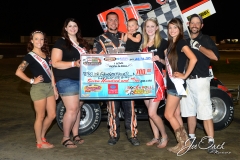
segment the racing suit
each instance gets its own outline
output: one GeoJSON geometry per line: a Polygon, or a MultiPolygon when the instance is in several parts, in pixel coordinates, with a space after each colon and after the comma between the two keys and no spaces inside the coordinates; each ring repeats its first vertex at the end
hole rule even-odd
{"type": "MultiPolygon", "coordinates": [[[[109,133],[111,137],[119,138],[120,134],[120,123],[119,114],[120,108],[121,106],[124,112],[125,127],[128,138],[135,137],[137,136],[137,132],[138,132],[137,128],[137,124],[136,115],[134,109],[134,101],[132,100],[115,100],[113,101],[108,101],[107,103],[108,117],[109,133]]],[[[114,33],[108,31],[103,34],[95,38],[93,48],[97,50],[96,53],[101,54],[110,54],[113,48],[120,47],[125,47],[125,46],[122,41],[123,35],[124,34],[120,32],[114,33]]]]}

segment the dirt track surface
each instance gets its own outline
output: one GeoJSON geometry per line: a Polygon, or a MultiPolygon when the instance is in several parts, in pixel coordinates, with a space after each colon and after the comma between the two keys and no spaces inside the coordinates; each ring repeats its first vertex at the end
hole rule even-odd
{"type": "MultiPolygon", "coordinates": [[[[29,93],[30,84],[24,82],[14,75],[16,69],[23,58],[10,58],[8,59],[0,59],[0,160],[63,160],[68,159],[72,160],[87,159],[190,159],[202,159],[217,159],[223,160],[230,159],[235,160],[239,159],[240,137],[239,138],[240,120],[240,105],[235,105],[235,110],[234,121],[224,130],[215,132],[215,138],[216,144],[221,144],[225,142],[224,147],[220,152],[229,152],[216,155],[207,154],[206,150],[198,149],[187,152],[185,155],[178,157],[174,154],[167,151],[166,148],[162,149],[158,149],[156,146],[148,147],[144,144],[152,138],[152,132],[147,121],[138,121],[138,126],[139,132],[138,137],[141,143],[140,146],[133,146],[127,141],[124,130],[124,123],[121,121],[121,133],[119,142],[114,146],[110,146],[107,144],[108,134],[106,121],[102,121],[98,129],[92,134],[87,136],[83,136],[86,142],[75,149],[68,149],[63,147],[60,143],[62,136],[62,132],[57,125],[55,121],[46,136],[49,141],[55,145],[55,148],[47,150],[36,149],[33,126],[35,115],[29,93]]],[[[219,79],[224,83],[233,87],[237,87],[233,84],[240,84],[240,75],[219,75],[219,79]]],[[[165,126],[170,140],[167,146],[172,146],[176,144],[175,138],[169,126],[165,126]]],[[[203,131],[197,128],[196,134],[199,139],[205,135],[203,131]]]]}

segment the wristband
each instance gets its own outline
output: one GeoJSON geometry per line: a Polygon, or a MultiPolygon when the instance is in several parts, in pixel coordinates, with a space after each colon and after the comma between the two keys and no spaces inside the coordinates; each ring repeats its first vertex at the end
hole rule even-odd
{"type": "Polygon", "coordinates": [[[72,65],[70,66],[75,67],[75,61],[72,61],[71,65],[72,63],[72,65]]]}
{"type": "Polygon", "coordinates": [[[32,79],[34,78],[30,79],[30,84],[33,84],[34,83],[34,79],[32,79]]]}
{"type": "Polygon", "coordinates": [[[198,51],[200,49],[201,45],[198,43],[194,46],[198,48],[198,51]]]}

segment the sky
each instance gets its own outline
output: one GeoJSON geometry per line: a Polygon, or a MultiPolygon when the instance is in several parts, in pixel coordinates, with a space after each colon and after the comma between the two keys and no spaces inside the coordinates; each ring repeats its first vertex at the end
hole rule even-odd
{"type": "MultiPolygon", "coordinates": [[[[32,30],[38,29],[43,31],[49,36],[60,36],[62,27],[65,19],[71,17],[76,18],[80,23],[83,37],[95,37],[102,33],[103,31],[101,27],[97,18],[97,14],[119,5],[128,1],[126,0],[82,0],[60,1],[47,0],[36,1],[22,0],[20,1],[10,0],[0,2],[0,16],[1,20],[0,27],[0,42],[20,42],[20,36],[29,36],[32,30]]],[[[239,9],[237,4],[231,3],[226,3],[225,0],[212,0],[214,6],[216,10],[216,14],[204,19],[204,24],[203,33],[207,34],[211,36],[217,36],[217,39],[230,38],[240,38],[240,32],[236,29],[238,29],[238,25],[239,13],[237,13],[239,9]]],[[[193,2],[195,0],[178,0],[180,7],[188,4],[193,2]]],[[[144,0],[140,0],[140,1],[144,2],[144,0]]]]}

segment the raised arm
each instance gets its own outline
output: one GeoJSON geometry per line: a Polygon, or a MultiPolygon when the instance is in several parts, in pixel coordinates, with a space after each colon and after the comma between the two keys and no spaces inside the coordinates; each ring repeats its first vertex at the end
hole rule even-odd
{"type": "Polygon", "coordinates": [[[197,60],[196,56],[194,54],[188,46],[184,46],[182,49],[182,50],[188,58],[189,59],[189,63],[184,75],[183,79],[186,79],[190,74],[194,68],[195,64],[196,64],[197,60]]]}

